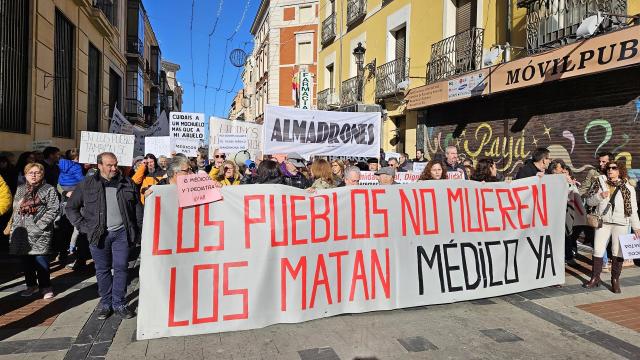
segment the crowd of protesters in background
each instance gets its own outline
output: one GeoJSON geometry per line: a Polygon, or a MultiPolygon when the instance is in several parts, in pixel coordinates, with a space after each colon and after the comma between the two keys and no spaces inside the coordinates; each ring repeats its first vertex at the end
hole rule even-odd
{"type": "MultiPolygon", "coordinates": [[[[135,315],[126,305],[127,264],[131,251],[139,241],[142,222],[142,208],[146,198],[153,192],[152,186],[175,184],[178,176],[201,172],[208,174],[217,187],[257,184],[281,184],[314,193],[326,189],[359,185],[362,172],[373,172],[382,186],[396,184],[396,174],[414,170],[414,164],[425,163],[417,181],[457,179],[481,182],[498,182],[506,180],[498,170],[498,165],[492,158],[460,159],[456,146],[447,146],[443,154],[426,158],[423,149],[417,149],[414,160],[406,153],[386,159],[382,150],[380,158],[361,159],[317,157],[310,161],[297,153],[251,160],[248,151],[237,154],[231,159],[217,149],[210,155],[202,148],[193,159],[177,153],[170,158],[148,154],[134,158],[133,164],[120,164],[114,154],[104,153],[98,156],[97,165],[80,164],[78,149],[70,149],[63,154],[57,147],[47,147],[41,152],[24,152],[17,157],[12,153],[0,153],[0,220],[5,227],[1,250],[20,257],[27,287],[20,295],[33,296],[39,293],[45,300],[56,296],[50,280],[49,262],[54,259],[74,270],[84,270],[90,257],[94,261],[100,297],[98,316],[103,319],[114,313],[126,319],[135,315]],[[74,255],[74,261],[68,261],[69,255],[74,255]]],[[[638,189],[629,178],[624,161],[615,161],[612,153],[599,154],[599,162],[582,184],[576,181],[570,168],[561,159],[552,160],[549,151],[541,148],[535,150],[516,174],[515,179],[548,174],[561,174],[566,177],[569,191],[581,198],[587,210],[602,217],[604,225],[597,229],[583,225],[567,226],[565,259],[569,265],[574,264],[577,253],[577,241],[584,232],[584,243],[593,246],[593,275],[585,287],[597,287],[600,283],[600,273],[610,268],[614,292],[621,292],[619,278],[623,266],[633,264],[622,260],[616,235],[633,232],[640,237],[640,220],[638,216],[638,189]]]]}

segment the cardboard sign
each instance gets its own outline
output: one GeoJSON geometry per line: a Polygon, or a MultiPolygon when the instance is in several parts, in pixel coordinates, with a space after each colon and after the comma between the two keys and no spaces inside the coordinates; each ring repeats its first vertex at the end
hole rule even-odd
{"type": "Polygon", "coordinates": [[[93,164],[97,164],[97,155],[104,152],[110,152],[116,154],[119,166],[131,166],[133,159],[133,151],[135,139],[135,135],[128,135],[94,132],[82,131],[81,135],[79,161],[80,163],[93,164]]]}
{"type": "Polygon", "coordinates": [[[121,114],[117,108],[114,108],[113,114],[110,125],[109,129],[109,133],[122,134],[130,135],[133,134],[133,125],[121,114]]]}
{"type": "Polygon", "coordinates": [[[200,147],[200,141],[195,139],[177,139],[173,138],[171,141],[172,151],[175,151],[177,153],[181,153],[188,157],[194,157],[198,156],[198,150],[200,147]]]}
{"type": "Polygon", "coordinates": [[[621,251],[622,250],[624,260],[625,259],[640,259],[640,238],[636,239],[634,234],[626,234],[628,235],[619,236],[620,246],[621,251]]]}
{"type": "Polygon", "coordinates": [[[170,136],[160,136],[156,137],[144,137],[145,145],[145,149],[144,153],[149,155],[149,153],[153,154],[157,157],[162,156],[171,157],[171,150],[172,152],[171,144],[171,140],[170,136]]]}
{"type": "Polygon", "coordinates": [[[218,135],[218,149],[222,152],[226,154],[233,154],[248,149],[248,139],[247,134],[238,134],[222,133],[218,135]]]}
{"type": "Polygon", "coordinates": [[[200,146],[204,146],[205,134],[205,114],[200,113],[171,112],[169,120],[170,124],[170,136],[175,139],[184,139],[197,140],[200,142],[200,146]]]}
{"type": "Polygon", "coordinates": [[[178,176],[177,180],[178,196],[178,203],[181,208],[186,207],[214,202],[222,199],[219,189],[215,187],[213,180],[205,173],[195,173],[197,174],[182,175],[178,176]]]}
{"type": "Polygon", "coordinates": [[[255,329],[278,323],[296,323],[346,313],[357,313],[447,303],[500,296],[564,283],[565,201],[556,201],[567,196],[568,184],[562,175],[551,175],[540,178],[529,178],[506,183],[483,183],[467,181],[436,181],[380,187],[343,187],[310,194],[304,190],[280,185],[225,186],[219,190],[225,200],[184,208],[178,207],[178,195],[174,186],[157,186],[145,202],[142,240],[137,335],[138,340],[163,337],[255,329]]]}
{"type": "Polygon", "coordinates": [[[413,165],[413,169],[412,169],[414,173],[421,174],[424,170],[427,164],[427,162],[414,162],[413,165]]]}

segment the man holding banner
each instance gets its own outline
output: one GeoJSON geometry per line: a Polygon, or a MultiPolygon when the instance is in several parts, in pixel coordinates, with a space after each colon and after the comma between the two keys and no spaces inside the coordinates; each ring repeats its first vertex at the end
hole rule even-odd
{"type": "Polygon", "coordinates": [[[138,241],[141,232],[143,215],[139,196],[131,179],[122,175],[118,169],[118,160],[113,153],[106,152],[97,155],[98,172],[93,176],[89,176],[78,185],[67,203],[66,212],[71,223],[88,237],[91,253],[94,260],[99,293],[101,298],[98,308],[98,319],[106,319],[113,311],[122,318],[132,318],[136,314],[126,307],[126,295],[129,247],[138,241]]]}

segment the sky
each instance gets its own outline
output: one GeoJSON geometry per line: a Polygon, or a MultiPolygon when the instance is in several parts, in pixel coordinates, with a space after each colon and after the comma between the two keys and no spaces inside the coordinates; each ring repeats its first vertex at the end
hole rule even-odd
{"type": "Polygon", "coordinates": [[[205,113],[207,119],[211,116],[227,118],[230,103],[238,90],[242,88],[241,68],[233,66],[229,58],[229,53],[234,49],[238,48],[250,53],[253,45],[250,29],[261,0],[142,0],[160,46],[162,59],[181,65],[177,77],[184,90],[183,101],[183,112],[194,112],[205,113]]]}

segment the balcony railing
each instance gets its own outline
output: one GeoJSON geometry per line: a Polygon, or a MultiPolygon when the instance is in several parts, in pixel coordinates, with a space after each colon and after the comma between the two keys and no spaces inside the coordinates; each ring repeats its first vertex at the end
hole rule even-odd
{"type": "Polygon", "coordinates": [[[341,94],[340,98],[342,106],[356,104],[359,100],[359,86],[361,82],[359,77],[355,76],[342,82],[341,87],[341,94]]]}
{"type": "Polygon", "coordinates": [[[367,0],[348,0],[347,5],[347,26],[349,26],[366,16],[367,4],[367,0]]]}
{"type": "Polygon", "coordinates": [[[445,79],[457,75],[476,70],[481,68],[484,29],[478,28],[471,28],[470,30],[464,31],[435,43],[431,47],[431,57],[427,65],[427,81],[430,83],[445,79]]]}
{"type": "Polygon", "coordinates": [[[322,44],[325,45],[331,42],[335,38],[336,34],[336,13],[334,12],[322,22],[322,44]]]}
{"type": "Polygon", "coordinates": [[[395,95],[408,86],[409,77],[410,59],[408,58],[401,58],[386,63],[376,68],[376,98],[379,99],[395,95]]]}
{"type": "MultiPolygon", "coordinates": [[[[600,11],[607,14],[627,14],[627,0],[518,0],[518,6],[527,9],[526,21],[527,37],[527,49],[531,54],[553,47],[561,46],[574,41],[576,32],[583,19],[600,11]]],[[[625,18],[614,15],[606,15],[603,24],[605,30],[610,30],[626,25],[625,18]]]]}
{"type": "Polygon", "coordinates": [[[328,102],[329,96],[331,93],[333,89],[328,88],[317,93],[317,104],[318,110],[327,110],[329,105],[328,102]]]}
{"type": "Polygon", "coordinates": [[[116,5],[113,0],[93,0],[93,6],[101,10],[105,15],[108,20],[114,27],[118,26],[117,10],[118,10],[116,5]]]}

